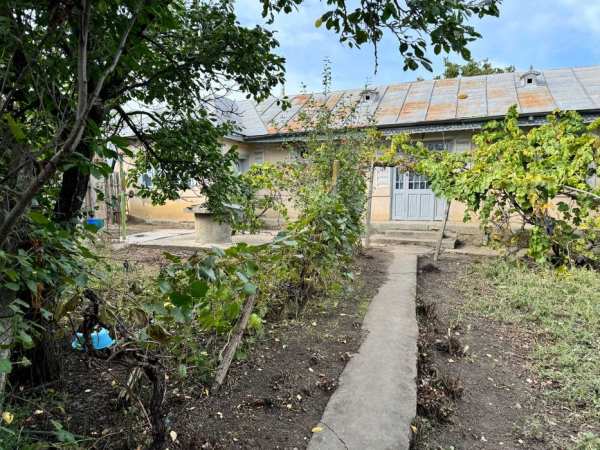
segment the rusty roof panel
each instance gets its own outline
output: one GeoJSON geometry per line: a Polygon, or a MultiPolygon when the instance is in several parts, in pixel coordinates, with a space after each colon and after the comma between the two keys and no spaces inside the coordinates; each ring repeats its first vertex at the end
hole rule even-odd
{"type": "Polygon", "coordinates": [[[314,124],[318,112],[323,108],[327,108],[327,104],[329,97],[328,95],[322,93],[313,94],[304,104],[298,112],[289,120],[285,126],[286,130],[298,132],[299,131],[304,131],[309,124],[314,124]]]}
{"type": "Polygon", "coordinates": [[[424,121],[426,118],[431,95],[434,85],[434,81],[421,81],[412,83],[411,84],[401,111],[397,120],[398,123],[407,123],[424,121]]]}
{"type": "Polygon", "coordinates": [[[578,68],[572,69],[578,80],[587,94],[593,102],[596,108],[600,108],[600,66],[593,66],[595,67],[578,68]]]}
{"type": "Polygon", "coordinates": [[[332,111],[332,121],[334,125],[339,127],[356,123],[356,119],[351,117],[353,111],[357,106],[357,105],[360,100],[362,90],[358,89],[344,91],[344,95],[339,100],[334,107],[332,111]]]}
{"type": "Polygon", "coordinates": [[[546,84],[544,77],[540,78],[540,84],[524,84],[521,79],[522,74],[516,73],[514,78],[515,80],[515,85],[519,102],[519,113],[531,113],[548,112],[557,109],[557,106],[546,84]]]}
{"type": "Polygon", "coordinates": [[[515,84],[514,73],[503,73],[505,74],[491,75],[486,76],[487,84],[486,88],[487,102],[487,112],[489,116],[500,116],[506,114],[510,106],[518,103],[515,84]]]}
{"type": "Polygon", "coordinates": [[[594,108],[593,101],[579,82],[573,70],[569,69],[560,69],[556,70],[544,71],[544,77],[550,92],[558,108],[563,110],[582,109],[594,108]]]}
{"type": "Polygon", "coordinates": [[[279,105],[275,102],[262,113],[259,114],[263,122],[269,127],[274,127],[274,120],[282,111],[281,105],[279,105]]]}
{"type": "Polygon", "coordinates": [[[437,80],[435,81],[426,118],[429,121],[454,119],[456,117],[457,101],[457,97],[459,86],[459,79],[446,79],[444,80],[437,80]]]}
{"type": "Polygon", "coordinates": [[[388,86],[388,88],[380,102],[374,116],[376,123],[381,124],[393,124],[397,123],[397,119],[403,105],[411,83],[403,83],[388,86]]]}
{"type": "Polygon", "coordinates": [[[285,110],[281,111],[272,121],[273,127],[277,128],[284,132],[287,131],[295,131],[288,128],[288,122],[297,115],[302,108],[310,99],[312,95],[310,94],[300,94],[290,98],[290,107],[285,110]]]}
{"type": "Polygon", "coordinates": [[[485,116],[487,115],[486,76],[478,76],[476,77],[466,77],[461,79],[457,96],[457,118],[469,118],[485,116]]]}

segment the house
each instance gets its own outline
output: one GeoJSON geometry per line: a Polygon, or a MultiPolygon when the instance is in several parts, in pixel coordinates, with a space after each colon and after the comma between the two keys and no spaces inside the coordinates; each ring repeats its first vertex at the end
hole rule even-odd
{"type": "MultiPolygon", "coordinates": [[[[533,127],[545,122],[547,114],[555,110],[576,110],[589,122],[600,117],[600,66],[585,67],[495,74],[491,75],[399,83],[368,89],[357,89],[332,92],[328,94],[302,94],[289,97],[291,107],[283,110],[274,96],[258,104],[250,100],[236,102],[235,113],[229,117],[237,123],[239,131],[225,139],[224,146],[237,145],[240,157],[239,169],[244,171],[252,164],[289,158],[283,144],[302,135],[297,120],[300,113],[314,100],[332,110],[350,105],[358,111],[353,118],[353,126],[375,125],[386,137],[405,132],[432,149],[454,151],[470,151],[473,136],[487,121],[503,118],[510,106],[517,104],[522,127],[533,127]]],[[[431,190],[426,178],[416,173],[403,173],[398,169],[378,168],[375,176],[372,217],[375,222],[404,221],[433,222],[442,220],[445,209],[445,200],[437,197],[431,190]]],[[[182,194],[182,199],[162,206],[152,206],[148,200],[133,198],[129,200],[130,215],[149,221],[191,221],[190,214],[184,212],[184,208],[202,200],[191,190],[182,194]]],[[[453,202],[449,215],[449,223],[457,226],[462,223],[464,206],[453,202]]]]}

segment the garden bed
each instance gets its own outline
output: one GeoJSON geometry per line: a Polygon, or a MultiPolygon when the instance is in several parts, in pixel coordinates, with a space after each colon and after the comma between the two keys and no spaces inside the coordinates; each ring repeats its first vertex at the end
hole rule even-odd
{"type": "MultiPolygon", "coordinates": [[[[305,448],[311,435],[311,430],[319,421],[329,398],[336,388],[338,378],[351,355],[356,352],[362,340],[361,323],[368,303],[386,277],[389,255],[379,250],[358,257],[355,269],[356,280],[333,298],[314,299],[299,317],[265,323],[264,334],[247,339],[239,358],[232,365],[225,384],[217,394],[209,394],[211,380],[171,377],[168,381],[165,403],[168,449],[305,448]]],[[[122,385],[127,374],[118,364],[97,359],[87,360],[81,353],[68,352],[64,387],[53,387],[51,397],[46,391],[25,401],[39,412],[32,414],[30,423],[37,429],[52,429],[51,420],[57,420],[80,441],[80,448],[109,449],[135,449],[147,440],[150,430],[144,411],[134,401],[126,410],[117,403],[115,385],[122,385]]],[[[155,270],[164,263],[163,250],[131,247],[113,253],[112,258],[127,264],[132,274],[155,270]]],[[[185,256],[190,252],[173,249],[173,253],[185,256]]]]}
{"type": "Polygon", "coordinates": [[[593,292],[600,292],[600,277],[597,273],[578,271],[564,275],[479,258],[444,256],[435,267],[428,258],[421,258],[418,286],[418,307],[420,326],[419,348],[418,413],[415,449],[595,449],[600,448],[600,434],[598,377],[600,336],[597,313],[600,306],[600,298],[593,299],[593,292]]]}

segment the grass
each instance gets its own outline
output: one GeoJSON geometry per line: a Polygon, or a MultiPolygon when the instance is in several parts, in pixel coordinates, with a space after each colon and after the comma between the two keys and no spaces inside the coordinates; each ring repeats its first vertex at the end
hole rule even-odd
{"type": "Polygon", "coordinates": [[[493,261],[474,266],[474,272],[470,273],[465,283],[458,283],[464,285],[469,298],[466,307],[506,323],[514,323],[532,333],[534,343],[532,352],[533,368],[543,382],[549,397],[566,405],[581,414],[581,419],[596,421],[600,418],[600,273],[582,269],[559,271],[548,268],[532,268],[525,265],[503,261],[493,261]]]}

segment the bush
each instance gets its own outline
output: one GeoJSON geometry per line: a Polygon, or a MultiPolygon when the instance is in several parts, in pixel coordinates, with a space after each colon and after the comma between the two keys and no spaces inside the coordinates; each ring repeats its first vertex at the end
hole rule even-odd
{"type": "Polygon", "coordinates": [[[467,153],[429,152],[421,145],[412,145],[405,136],[395,137],[393,149],[402,151],[414,159],[414,168],[419,172],[427,175],[436,194],[464,203],[467,207],[465,221],[475,212],[495,240],[510,248],[517,249],[524,243],[531,257],[541,263],[549,261],[556,265],[571,264],[600,266],[600,187],[592,188],[588,180],[598,175],[600,164],[600,138],[593,133],[600,128],[600,120],[588,126],[576,112],[557,112],[548,116],[548,123],[528,131],[519,128],[517,108],[512,106],[504,122],[490,122],[474,138],[475,150],[467,153]],[[522,226],[515,230],[516,223],[522,226]]]}

